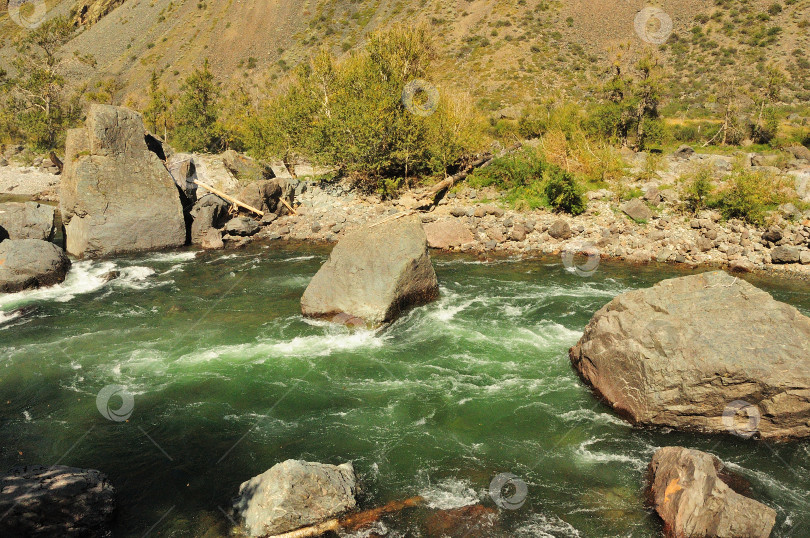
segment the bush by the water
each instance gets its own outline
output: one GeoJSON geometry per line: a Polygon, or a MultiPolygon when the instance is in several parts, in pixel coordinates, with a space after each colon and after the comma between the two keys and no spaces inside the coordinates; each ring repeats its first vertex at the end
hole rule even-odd
{"type": "Polygon", "coordinates": [[[720,189],[714,202],[713,206],[719,209],[725,218],[741,218],[752,224],[761,225],[765,223],[766,212],[789,200],[789,190],[785,183],[771,174],[747,170],[740,166],[737,166],[727,180],[725,186],[720,189]]]}
{"type": "Polygon", "coordinates": [[[532,149],[525,149],[518,152],[495,159],[489,166],[477,170],[469,176],[468,183],[474,187],[483,187],[492,186],[506,191],[505,200],[516,209],[534,209],[540,207],[546,207],[576,215],[583,213],[586,205],[583,195],[583,188],[574,175],[563,170],[559,167],[546,161],[543,155],[532,149]]]}

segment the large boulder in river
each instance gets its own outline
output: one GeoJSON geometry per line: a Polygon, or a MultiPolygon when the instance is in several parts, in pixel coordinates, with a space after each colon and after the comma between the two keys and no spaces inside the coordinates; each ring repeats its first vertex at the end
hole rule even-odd
{"type": "Polygon", "coordinates": [[[735,484],[738,480],[725,473],[723,463],[711,454],[679,447],[665,447],[656,451],[650,464],[651,492],[655,510],[663,520],[665,536],[673,538],[769,538],[776,517],[776,510],[734,491],[725,481],[735,484]]]}
{"type": "Polygon", "coordinates": [[[636,424],[665,426],[704,432],[729,432],[748,437],[758,435],[762,438],[797,438],[810,436],[810,319],[793,307],[775,300],[767,293],[742,280],[718,271],[662,281],[651,288],[632,291],[619,295],[595,314],[578,344],[569,351],[572,364],[582,378],[621,415],[636,424]],[[739,423],[739,413],[746,413],[744,429],[739,423]]]}
{"type": "Polygon", "coordinates": [[[54,238],[54,222],[55,210],[53,206],[45,205],[35,202],[29,202],[21,203],[9,202],[0,204],[0,239],[36,239],[48,241],[54,238]]]}
{"type": "Polygon", "coordinates": [[[158,156],[148,149],[142,120],[140,114],[125,108],[95,104],[90,107],[84,128],[70,130],[67,137],[65,167],[62,179],[60,205],[65,226],[67,251],[78,257],[93,257],[182,246],[186,239],[186,228],[179,192],[170,174],[158,156]]]}
{"type": "Polygon", "coordinates": [[[282,534],[302,527],[319,523],[354,509],[356,505],[357,480],[351,463],[346,463],[338,466],[297,460],[288,460],[274,466],[264,473],[241,484],[235,506],[236,513],[243,523],[248,535],[255,537],[282,534]]]}
{"type": "Polygon", "coordinates": [[[426,237],[419,217],[406,217],[363,228],[349,233],[338,242],[327,261],[312,279],[301,300],[303,315],[313,317],[330,318],[340,314],[346,314],[363,320],[370,325],[377,325],[394,319],[406,309],[433,301],[438,297],[439,290],[436,275],[429,256],[426,237]]]}
{"type": "Polygon", "coordinates": [[[0,476],[0,532],[1,536],[28,537],[102,537],[111,536],[110,529],[114,508],[114,489],[104,474],[99,471],[61,466],[26,466],[13,469],[0,476]]]}
{"type": "Polygon", "coordinates": [[[63,282],[71,264],[64,251],[54,244],[46,241],[34,239],[24,239],[22,240],[6,240],[0,243],[0,293],[12,293],[28,289],[57,284],[63,282]]]}

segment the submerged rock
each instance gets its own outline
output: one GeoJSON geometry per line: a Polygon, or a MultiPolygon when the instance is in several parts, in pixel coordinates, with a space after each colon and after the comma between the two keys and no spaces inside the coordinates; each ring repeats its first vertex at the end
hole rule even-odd
{"type": "Polygon", "coordinates": [[[351,232],[341,239],[334,248],[329,259],[312,279],[301,300],[303,314],[310,317],[331,318],[340,313],[363,319],[369,325],[376,325],[393,320],[408,308],[428,303],[436,299],[439,292],[437,278],[428,253],[427,239],[419,217],[405,217],[351,232]]]}
{"type": "Polygon", "coordinates": [[[93,104],[89,110],[84,128],[69,130],[66,145],[65,171],[62,177],[60,206],[65,227],[67,251],[78,257],[93,257],[182,246],[186,240],[186,228],[180,196],[174,181],[159,157],[148,148],[142,119],[139,114],[126,108],[93,104]]]}
{"type": "Polygon", "coordinates": [[[48,241],[52,240],[54,236],[54,225],[55,207],[32,202],[18,203],[10,202],[0,204],[0,239],[36,239],[48,241]]]}
{"type": "Polygon", "coordinates": [[[496,509],[478,504],[475,504],[453,509],[439,510],[427,518],[425,522],[426,536],[433,538],[463,538],[475,536],[491,536],[496,529],[499,519],[499,515],[496,509]]]}
{"type": "Polygon", "coordinates": [[[351,462],[339,466],[295,460],[288,460],[274,466],[264,473],[241,484],[234,507],[249,536],[255,537],[280,534],[306,526],[316,524],[356,508],[357,479],[351,462]]]}
{"type": "Polygon", "coordinates": [[[736,417],[739,411],[747,414],[744,435],[766,438],[798,438],[810,435],[810,320],[793,307],[775,300],[767,293],[744,281],[720,271],[662,281],[651,288],[620,294],[595,314],[577,345],[569,350],[572,364],[582,378],[621,415],[636,424],[669,426],[694,431],[740,433],[736,417]]]}
{"type": "Polygon", "coordinates": [[[109,529],[114,509],[114,489],[104,474],[99,471],[61,466],[26,466],[13,469],[0,476],[0,519],[0,536],[52,537],[103,537],[112,536],[109,529]]]}
{"type": "Polygon", "coordinates": [[[71,264],[64,251],[54,244],[46,241],[34,239],[25,239],[21,240],[6,240],[0,243],[0,293],[11,293],[33,288],[53,285],[63,282],[71,264]]]}
{"type": "Polygon", "coordinates": [[[707,537],[730,538],[768,538],[775,523],[776,512],[771,508],[736,492],[724,482],[722,461],[710,454],[680,447],[664,447],[655,452],[650,465],[651,492],[655,510],[664,522],[665,536],[673,538],[702,538],[707,537]]]}

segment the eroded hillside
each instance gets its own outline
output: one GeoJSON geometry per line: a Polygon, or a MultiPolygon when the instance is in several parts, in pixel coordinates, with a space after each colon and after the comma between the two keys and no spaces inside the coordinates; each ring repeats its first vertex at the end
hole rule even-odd
{"type": "MultiPolygon", "coordinates": [[[[769,1],[755,0],[677,0],[662,5],[664,16],[647,21],[653,35],[671,20],[672,29],[663,45],[644,41],[636,30],[640,11],[651,6],[637,0],[580,0],[557,2],[539,0],[404,0],[384,2],[379,0],[310,0],[299,2],[276,0],[95,0],[66,0],[50,7],[49,14],[71,15],[81,29],[67,47],[78,56],[94,58],[93,68],[77,60],[71,67],[74,81],[114,81],[115,101],[138,105],[153,70],[167,86],[175,88],[184,75],[207,58],[220,81],[239,82],[249,91],[264,90],[296,64],[322,46],[344,54],[360,45],[368,31],[397,24],[426,23],[433,29],[440,52],[440,76],[449,86],[470,91],[484,108],[496,110],[515,104],[541,100],[559,94],[586,98],[617,57],[627,59],[649,48],[657,49],[667,65],[671,98],[689,108],[710,101],[722,81],[735,80],[750,84],[768,62],[778,62],[790,75],[782,100],[788,104],[810,100],[810,65],[806,51],[810,50],[810,0],[769,1]]],[[[9,37],[21,30],[4,17],[5,59],[14,54],[9,37]]]]}

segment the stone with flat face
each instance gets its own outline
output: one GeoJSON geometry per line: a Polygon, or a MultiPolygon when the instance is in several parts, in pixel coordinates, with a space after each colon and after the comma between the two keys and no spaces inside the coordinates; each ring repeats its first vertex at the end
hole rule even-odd
{"type": "Polygon", "coordinates": [[[407,217],[363,228],[349,233],[338,242],[327,261],[312,279],[301,300],[302,311],[305,316],[333,319],[337,314],[344,313],[361,319],[372,326],[393,320],[408,308],[428,303],[436,299],[439,293],[437,278],[428,253],[427,239],[419,217],[407,217]]]}
{"type": "Polygon", "coordinates": [[[770,295],[747,282],[720,271],[662,281],[651,288],[632,291],[619,295],[595,314],[577,345],[569,350],[572,364],[582,378],[622,416],[636,424],[665,426],[704,432],[722,432],[768,439],[802,438],[810,435],[810,319],[791,306],[774,300],[770,295]]]}
{"type": "Polygon", "coordinates": [[[100,257],[131,252],[144,251],[183,246],[186,239],[186,227],[179,193],[172,177],[158,156],[147,148],[142,118],[139,114],[126,108],[95,104],[91,106],[84,128],[71,130],[67,138],[65,168],[62,178],[60,204],[66,235],[67,251],[77,257],[100,257]]]}

